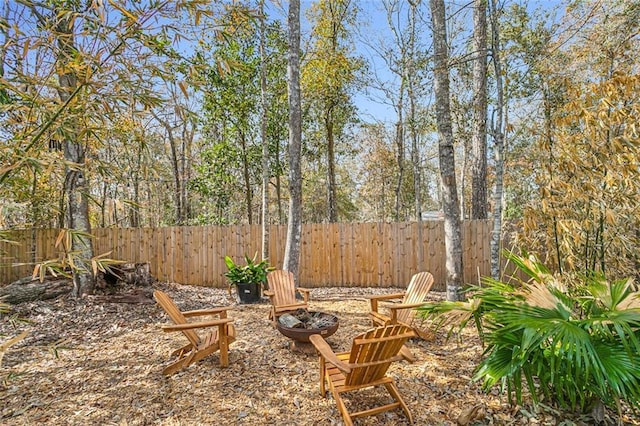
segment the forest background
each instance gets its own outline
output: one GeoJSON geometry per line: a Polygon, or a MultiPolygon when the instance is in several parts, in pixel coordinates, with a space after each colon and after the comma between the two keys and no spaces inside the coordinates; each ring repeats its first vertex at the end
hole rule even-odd
{"type": "MultiPolygon", "coordinates": [[[[251,1],[54,1],[3,2],[0,11],[0,96],[2,124],[0,154],[0,230],[33,227],[83,229],[79,221],[94,227],[154,227],[178,225],[286,224],[289,187],[286,3],[251,1]],[[87,218],[72,213],[85,202],[87,218]]],[[[618,275],[636,275],[638,259],[638,127],[639,110],[638,69],[640,6],[638,2],[585,0],[556,2],[496,1],[446,2],[446,21],[452,133],[460,219],[518,219],[523,224],[515,242],[521,247],[548,255],[556,269],[599,270],[618,275]],[[483,10],[489,39],[479,49],[475,10],[483,10]],[[477,96],[485,84],[486,106],[477,96]]],[[[304,3],[300,58],[302,135],[301,168],[302,222],[418,221],[442,216],[442,198],[434,78],[435,60],[432,18],[428,2],[390,0],[374,1],[322,0],[304,3]],[[373,104],[385,106],[383,115],[373,104]]]]}

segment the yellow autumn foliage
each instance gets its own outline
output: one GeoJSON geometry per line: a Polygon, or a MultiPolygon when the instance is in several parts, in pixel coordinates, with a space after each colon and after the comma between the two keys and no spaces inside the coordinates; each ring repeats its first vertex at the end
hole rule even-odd
{"type": "Polygon", "coordinates": [[[552,124],[551,145],[547,136],[543,143],[550,155],[546,166],[539,175],[540,199],[525,209],[525,226],[521,242],[531,249],[546,253],[553,258],[559,269],[583,272],[598,270],[617,276],[635,275],[637,260],[635,251],[640,241],[640,208],[640,169],[637,162],[640,157],[640,139],[637,123],[640,119],[640,76],[617,74],[602,83],[577,84],[568,92],[577,97],[567,101],[560,109],[552,124]]]}

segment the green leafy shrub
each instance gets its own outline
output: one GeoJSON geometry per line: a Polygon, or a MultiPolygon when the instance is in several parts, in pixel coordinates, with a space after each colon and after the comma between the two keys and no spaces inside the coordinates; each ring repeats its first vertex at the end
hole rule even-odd
{"type": "Polygon", "coordinates": [[[241,265],[234,262],[230,256],[225,256],[225,261],[228,271],[224,274],[231,286],[241,283],[265,283],[267,274],[272,269],[269,265],[267,259],[256,263],[257,256],[257,252],[253,259],[248,257],[246,254],[244,257],[245,265],[241,265]]]}
{"type": "Polygon", "coordinates": [[[521,257],[507,252],[507,257],[518,266],[519,270],[530,277],[527,282],[516,278],[512,284],[484,277],[482,286],[470,288],[471,297],[466,302],[449,302],[429,303],[418,309],[421,316],[435,319],[437,326],[464,327],[472,320],[475,324],[485,348],[483,359],[476,369],[473,380],[482,381],[485,391],[498,384],[506,391],[510,402],[522,403],[524,388],[528,390],[535,404],[542,399],[557,404],[559,408],[586,412],[599,402],[618,410],[620,401],[625,401],[634,409],[640,408],[640,296],[631,280],[607,281],[604,277],[595,275],[577,280],[566,276],[554,276],[533,257],[521,257]]]}

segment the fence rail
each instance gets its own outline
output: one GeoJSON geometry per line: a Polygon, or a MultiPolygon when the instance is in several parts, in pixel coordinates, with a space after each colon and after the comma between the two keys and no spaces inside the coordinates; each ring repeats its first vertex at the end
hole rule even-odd
{"type": "MultiPolygon", "coordinates": [[[[444,226],[442,221],[425,221],[420,223],[376,223],[306,224],[302,226],[300,269],[300,285],[307,287],[343,286],[366,287],[405,287],[413,273],[426,269],[434,275],[436,289],[444,290],[445,284],[444,226]]],[[[109,257],[134,262],[149,262],[153,276],[159,280],[196,285],[226,287],[224,256],[229,255],[238,262],[245,254],[252,256],[261,250],[261,225],[242,225],[224,227],[208,226],[150,228],[98,228],[93,230],[95,255],[111,252],[109,257]]],[[[54,247],[58,229],[33,229],[12,232],[11,237],[17,244],[0,243],[0,285],[31,274],[34,263],[58,257],[61,253],[54,247]]],[[[462,225],[463,247],[464,282],[477,284],[479,276],[490,275],[490,238],[492,227],[491,221],[464,221],[462,225]]],[[[286,236],[286,225],[274,225],[270,227],[269,250],[270,265],[281,267],[283,261],[286,236]]]]}

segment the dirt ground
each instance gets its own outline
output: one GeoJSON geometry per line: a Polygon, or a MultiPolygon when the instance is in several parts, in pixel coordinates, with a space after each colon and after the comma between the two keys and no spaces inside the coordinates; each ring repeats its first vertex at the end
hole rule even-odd
{"type": "MultiPolygon", "coordinates": [[[[25,303],[14,307],[13,313],[0,318],[0,343],[26,329],[29,335],[6,351],[0,369],[0,424],[7,425],[54,424],[61,425],[339,425],[343,422],[330,395],[324,398],[319,395],[318,360],[314,352],[291,346],[291,341],[279,333],[268,320],[269,305],[266,299],[257,304],[241,305],[226,290],[156,283],[152,286],[166,291],[183,310],[230,305],[238,337],[230,349],[230,367],[220,368],[215,354],[170,377],[161,376],[162,367],[169,361],[170,352],[187,342],[180,333],[163,333],[159,327],[170,322],[161,308],[151,301],[142,304],[110,303],[96,296],[77,301],[64,297],[51,301],[25,303]]],[[[471,378],[482,351],[472,328],[463,333],[461,341],[447,340],[444,332],[438,332],[432,342],[413,340],[407,344],[417,359],[416,363],[397,362],[389,370],[412,412],[416,425],[456,425],[460,414],[477,407],[478,419],[464,424],[489,425],[584,425],[595,424],[590,417],[563,414],[543,405],[534,410],[531,406],[513,407],[495,390],[485,394],[471,378]]],[[[312,290],[310,309],[335,314],[340,320],[339,330],[326,339],[336,351],[349,350],[353,336],[369,329],[367,294],[396,292],[400,289],[359,289],[328,288],[312,290]]],[[[408,425],[402,412],[397,410],[356,421],[360,425],[408,425]]],[[[350,403],[360,407],[388,402],[383,392],[368,391],[351,397],[350,403]]],[[[620,418],[608,411],[602,424],[640,425],[640,421],[629,414],[620,418]]],[[[433,293],[433,299],[442,298],[441,294],[433,293]]]]}

